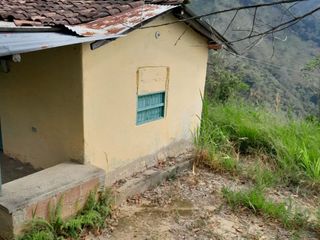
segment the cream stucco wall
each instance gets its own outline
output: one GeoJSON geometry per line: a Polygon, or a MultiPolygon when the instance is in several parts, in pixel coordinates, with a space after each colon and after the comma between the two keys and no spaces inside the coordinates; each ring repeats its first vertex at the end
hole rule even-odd
{"type": "MultiPolygon", "coordinates": [[[[83,45],[83,86],[84,118],[85,160],[106,170],[111,171],[124,166],[139,158],[157,153],[160,149],[182,141],[191,142],[193,138],[192,133],[198,125],[202,109],[201,94],[204,90],[208,52],[206,40],[189,28],[186,33],[181,35],[186,29],[186,25],[180,23],[163,27],[142,29],[133,31],[126,36],[92,51],[88,43],[83,45]],[[137,85],[138,69],[146,67],[160,67],[158,73],[162,74],[163,69],[168,68],[167,101],[166,115],[164,119],[136,126],[137,85]],[[156,39],[155,34],[159,30],[160,38],[156,39]]],[[[174,20],[174,16],[166,15],[153,20],[150,24],[158,24],[174,20]]]]}
{"type": "Polygon", "coordinates": [[[71,159],[83,161],[83,135],[82,90],[81,45],[39,51],[34,53],[22,54],[22,63],[10,63],[10,73],[0,73],[0,114],[3,139],[4,151],[8,155],[26,162],[30,162],[33,166],[45,168],[71,159]]]}

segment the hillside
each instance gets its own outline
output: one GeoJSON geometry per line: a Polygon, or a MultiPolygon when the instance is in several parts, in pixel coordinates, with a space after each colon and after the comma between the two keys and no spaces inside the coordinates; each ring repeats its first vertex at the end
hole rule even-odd
{"type": "MultiPolygon", "coordinates": [[[[274,43],[269,36],[263,39],[257,46],[247,51],[248,42],[242,42],[234,45],[242,55],[242,57],[236,57],[226,53],[220,53],[220,57],[226,59],[232,69],[236,69],[243,73],[245,82],[250,86],[250,94],[245,96],[251,101],[268,106],[273,107],[277,95],[280,95],[281,109],[292,112],[300,116],[304,116],[317,113],[319,77],[313,76],[309,79],[305,79],[301,71],[304,65],[313,57],[320,53],[320,14],[309,17],[293,27],[275,35],[274,43]]],[[[254,4],[262,1],[242,0],[236,2],[231,0],[218,0],[214,1],[198,0],[193,0],[189,6],[195,11],[199,13],[206,13],[238,6],[245,5],[254,4]]],[[[246,30],[250,29],[252,22],[253,11],[247,11],[239,13],[236,20],[231,26],[225,36],[231,42],[249,34],[246,30]]],[[[278,7],[259,9],[257,22],[259,26],[259,30],[263,30],[266,24],[273,25],[280,22],[283,17],[284,8],[278,7]]],[[[224,33],[234,13],[228,13],[210,17],[205,19],[211,24],[221,33],[224,33]]],[[[311,8],[320,4],[315,0],[311,0],[304,3],[299,4],[291,10],[296,14],[302,14],[311,8]]]]}

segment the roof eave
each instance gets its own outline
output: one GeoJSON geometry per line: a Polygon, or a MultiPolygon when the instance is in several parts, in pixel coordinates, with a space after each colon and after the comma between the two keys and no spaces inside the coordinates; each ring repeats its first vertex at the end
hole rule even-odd
{"type": "Polygon", "coordinates": [[[189,8],[185,6],[181,6],[180,11],[175,11],[175,16],[179,18],[180,19],[185,19],[185,21],[184,22],[194,29],[196,31],[205,37],[210,41],[223,44],[226,48],[228,50],[236,54],[238,54],[238,53],[234,48],[230,42],[221,34],[216,30],[211,25],[204,21],[200,19],[191,19],[189,18],[193,18],[198,15],[195,13],[189,8]]]}
{"type": "Polygon", "coordinates": [[[10,22],[0,21],[0,33],[3,32],[57,32],[61,30],[61,29],[57,27],[45,26],[16,26],[14,22],[10,22]]]}

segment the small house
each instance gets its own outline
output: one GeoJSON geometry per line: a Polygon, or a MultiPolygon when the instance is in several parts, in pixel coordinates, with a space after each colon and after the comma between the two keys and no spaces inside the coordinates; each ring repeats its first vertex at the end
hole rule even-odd
{"type": "MultiPolygon", "coordinates": [[[[195,130],[199,127],[202,105],[201,95],[204,91],[208,53],[208,48],[231,47],[224,38],[203,20],[199,18],[189,9],[184,7],[181,0],[130,0],[126,1],[74,0],[2,0],[0,4],[0,122],[1,129],[0,144],[4,155],[30,165],[36,169],[47,169],[36,174],[44,179],[38,181],[25,178],[15,185],[15,181],[4,184],[0,204],[7,211],[0,216],[11,216],[11,220],[0,226],[0,234],[7,235],[9,227],[16,233],[15,219],[28,219],[25,209],[22,217],[16,217],[17,212],[39,203],[40,192],[36,192],[31,196],[23,198],[21,194],[32,194],[25,189],[39,189],[32,186],[46,181],[59,178],[62,184],[81,172],[87,177],[90,171],[66,167],[55,167],[60,164],[73,162],[84,166],[97,167],[105,173],[104,183],[111,184],[118,180],[143,170],[169,157],[174,157],[192,147],[195,130]],[[12,204],[13,198],[28,201],[12,204]],[[60,172],[54,175],[50,168],[60,172]],[[26,184],[23,191],[22,184],[26,184]]],[[[44,195],[49,190],[41,187],[44,195]]]]}

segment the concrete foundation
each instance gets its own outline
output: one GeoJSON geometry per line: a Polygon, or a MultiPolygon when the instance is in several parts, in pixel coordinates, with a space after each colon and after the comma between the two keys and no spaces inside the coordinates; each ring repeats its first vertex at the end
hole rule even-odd
{"type": "Polygon", "coordinates": [[[137,159],[126,165],[107,172],[106,177],[106,186],[112,186],[116,181],[130,177],[135,174],[142,172],[151,167],[156,166],[170,159],[175,158],[179,158],[179,156],[192,152],[194,150],[194,146],[191,141],[182,140],[178,142],[173,143],[168,146],[161,149],[157,152],[137,159]]]}
{"type": "Polygon", "coordinates": [[[115,197],[115,202],[116,206],[119,206],[129,198],[140,194],[146,191],[155,187],[160,184],[164,181],[168,179],[175,178],[180,173],[185,170],[191,169],[194,159],[194,155],[191,151],[190,153],[185,153],[176,158],[172,159],[174,161],[167,162],[162,166],[155,166],[150,168],[145,171],[126,179],[122,179],[122,181],[114,185],[113,189],[115,197]]]}

